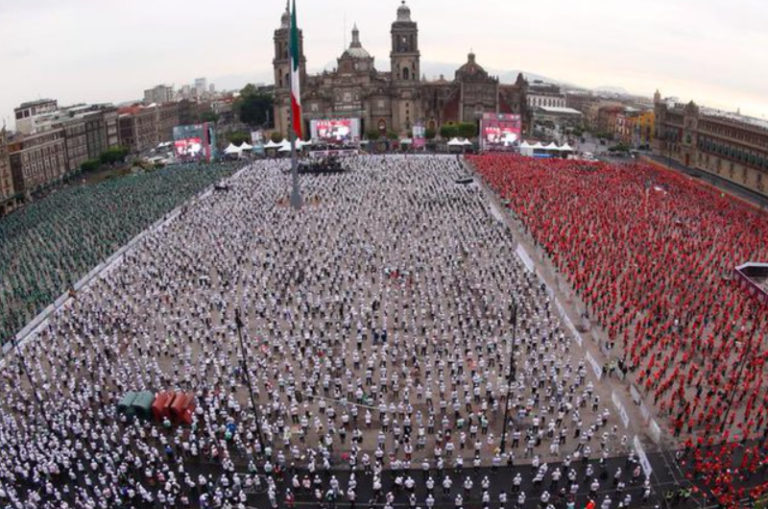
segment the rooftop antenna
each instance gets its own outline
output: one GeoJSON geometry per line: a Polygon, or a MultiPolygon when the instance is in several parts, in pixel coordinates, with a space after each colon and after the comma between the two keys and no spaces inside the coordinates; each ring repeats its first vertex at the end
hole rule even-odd
{"type": "Polygon", "coordinates": [[[342,51],[343,51],[347,48],[346,37],[346,13],[344,13],[343,18],[343,46],[342,51]]]}

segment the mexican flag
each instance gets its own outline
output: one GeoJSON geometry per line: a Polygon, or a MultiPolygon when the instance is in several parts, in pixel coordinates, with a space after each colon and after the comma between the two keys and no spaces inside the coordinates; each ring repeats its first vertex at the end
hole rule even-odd
{"type": "Polygon", "coordinates": [[[291,12],[290,37],[291,69],[290,73],[291,83],[291,103],[293,123],[293,130],[297,139],[302,139],[302,122],[301,109],[300,86],[300,58],[299,38],[296,17],[296,11],[295,0],[293,0],[293,4],[291,12]]]}

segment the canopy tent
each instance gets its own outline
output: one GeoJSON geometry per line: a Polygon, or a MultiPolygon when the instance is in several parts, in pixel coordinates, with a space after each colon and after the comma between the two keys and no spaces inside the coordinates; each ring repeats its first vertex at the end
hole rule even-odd
{"type": "Polygon", "coordinates": [[[559,151],[560,149],[555,142],[549,142],[551,143],[544,147],[546,150],[550,150],[559,151]]]}
{"type": "Polygon", "coordinates": [[[450,147],[460,147],[464,145],[464,143],[457,138],[452,138],[451,140],[446,143],[450,147]]]}
{"type": "Polygon", "coordinates": [[[248,144],[247,142],[243,142],[240,146],[240,150],[252,150],[253,148],[253,146],[248,144]]]}
{"type": "Polygon", "coordinates": [[[560,150],[566,152],[564,151],[568,151],[571,152],[575,150],[567,143],[564,144],[564,145],[560,147],[560,150]]]}
{"type": "Polygon", "coordinates": [[[459,140],[463,146],[472,146],[472,142],[465,138],[459,140]]]}
{"type": "Polygon", "coordinates": [[[265,145],[264,146],[265,149],[274,149],[279,148],[282,146],[280,144],[276,143],[272,140],[270,139],[268,143],[265,145]]]}
{"type": "Polygon", "coordinates": [[[225,149],[224,152],[225,154],[230,155],[236,154],[238,155],[241,153],[242,149],[234,145],[234,144],[230,143],[225,149]]]}
{"type": "Polygon", "coordinates": [[[400,139],[400,144],[405,145],[409,145],[413,143],[413,142],[411,138],[402,138],[404,139],[400,139]]]}

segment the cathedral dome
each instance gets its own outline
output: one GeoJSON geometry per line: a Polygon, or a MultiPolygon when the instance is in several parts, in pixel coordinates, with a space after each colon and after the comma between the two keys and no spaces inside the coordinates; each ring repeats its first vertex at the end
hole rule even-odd
{"type": "Polygon", "coordinates": [[[466,76],[485,75],[486,73],[482,66],[478,65],[475,59],[475,54],[472,52],[468,54],[468,61],[460,67],[457,71],[457,75],[461,74],[462,75],[466,76]]]}
{"type": "Polygon", "coordinates": [[[411,20],[411,15],[410,8],[406,5],[405,0],[403,0],[401,4],[397,10],[397,21],[401,21],[410,22],[411,20]]]}
{"type": "Polygon", "coordinates": [[[363,48],[360,42],[359,37],[359,31],[355,25],[352,31],[352,41],[349,48],[345,51],[342,57],[346,56],[357,59],[367,59],[371,58],[370,54],[363,48]]]}

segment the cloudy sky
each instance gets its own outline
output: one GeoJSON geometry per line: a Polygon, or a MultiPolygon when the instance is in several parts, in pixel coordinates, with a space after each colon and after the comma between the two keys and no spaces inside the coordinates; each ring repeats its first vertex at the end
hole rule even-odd
{"type": "MultiPolygon", "coordinates": [[[[462,64],[471,48],[481,64],[496,73],[517,69],[588,87],[611,86],[650,96],[657,87],[666,95],[766,118],[768,112],[768,3],[764,0],[552,0],[545,2],[506,0],[408,0],[414,20],[419,23],[423,68],[462,64]]],[[[271,82],[272,36],[285,6],[284,0],[0,0],[0,117],[12,125],[12,108],[21,102],[46,97],[58,98],[61,104],[80,102],[118,102],[141,98],[143,90],[161,82],[180,86],[204,75],[220,87],[237,88],[249,81],[271,82]]],[[[299,23],[304,32],[308,69],[317,70],[332,64],[343,48],[346,33],[356,21],[364,47],[377,57],[377,68],[388,68],[389,25],[394,19],[399,0],[298,0],[299,23]]]]}

